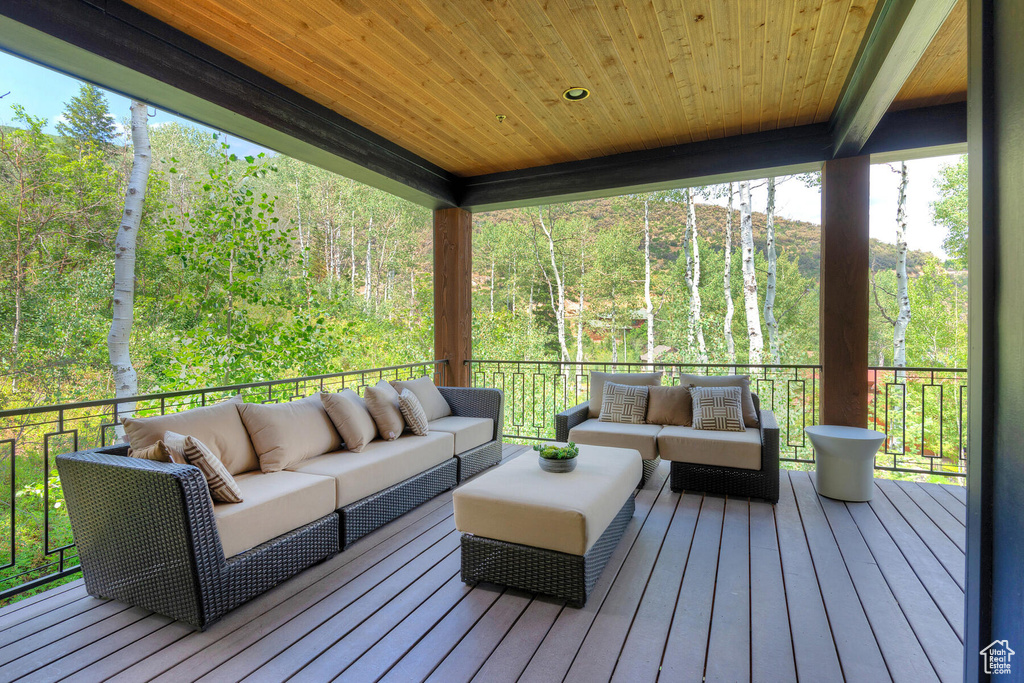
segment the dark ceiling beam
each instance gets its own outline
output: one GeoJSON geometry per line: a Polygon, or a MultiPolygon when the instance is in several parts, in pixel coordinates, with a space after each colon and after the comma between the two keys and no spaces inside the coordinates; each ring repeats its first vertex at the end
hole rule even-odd
{"type": "Polygon", "coordinates": [[[3,0],[0,4],[0,49],[239,137],[300,160],[306,161],[432,208],[454,206],[454,177],[451,173],[195,39],[119,0],[3,0]]]}
{"type": "MultiPolygon", "coordinates": [[[[832,138],[826,124],[817,124],[622,154],[462,179],[459,205],[477,212],[688,186],[696,186],[818,170],[823,161],[833,158],[832,138]]],[[[934,149],[938,155],[966,144],[966,104],[957,103],[891,113],[883,118],[862,150],[875,160],[882,155],[922,156],[917,150],[934,149]]]]}
{"type": "Polygon", "coordinates": [[[877,7],[871,26],[868,30],[855,66],[851,71],[831,118],[834,141],[834,155],[838,157],[858,155],[889,108],[955,4],[957,0],[882,0],[877,7]]]}

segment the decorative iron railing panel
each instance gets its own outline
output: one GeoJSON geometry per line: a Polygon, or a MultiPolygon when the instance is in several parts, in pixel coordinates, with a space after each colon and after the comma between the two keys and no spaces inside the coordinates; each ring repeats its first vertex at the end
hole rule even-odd
{"type": "Polygon", "coordinates": [[[170,413],[214,403],[238,394],[249,402],[282,402],[304,397],[320,391],[335,392],[347,388],[358,390],[382,380],[407,379],[431,373],[441,383],[447,383],[449,372],[447,359],[418,363],[306,377],[152,394],[126,399],[109,399],[0,411],[0,585],[0,603],[11,596],[77,571],[78,564],[55,464],[55,456],[62,453],[108,445],[117,441],[116,427],[129,404],[135,403],[133,414],[140,417],[170,413]]]}
{"type": "Polygon", "coordinates": [[[875,469],[962,477],[966,476],[967,460],[967,418],[968,370],[956,368],[915,368],[871,367],[869,371],[869,427],[886,434],[886,439],[876,458],[875,469]]]}

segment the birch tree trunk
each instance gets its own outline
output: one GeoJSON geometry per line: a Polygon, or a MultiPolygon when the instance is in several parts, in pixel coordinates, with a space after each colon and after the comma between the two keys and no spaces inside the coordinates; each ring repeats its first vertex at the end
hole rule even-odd
{"type": "Polygon", "coordinates": [[[729,363],[734,364],[736,360],[735,346],[732,331],[732,325],[734,314],[734,306],[731,289],[732,232],[734,185],[730,182],[728,186],[728,192],[724,257],[723,282],[724,294],[726,305],[726,311],[723,325],[723,329],[729,363]]]}
{"type": "Polygon", "coordinates": [[[367,230],[367,242],[365,260],[364,295],[364,302],[367,308],[371,308],[372,298],[372,294],[371,290],[372,284],[372,271],[373,267],[372,262],[373,228],[373,218],[371,215],[367,230]]]}
{"type": "Polygon", "coordinates": [[[897,261],[896,265],[897,295],[899,310],[894,329],[894,367],[906,367],[906,331],[911,321],[911,307],[908,292],[907,270],[906,213],[906,189],[908,180],[906,163],[901,163],[897,210],[897,230],[896,243],[897,261]]]}
{"type": "Polygon", "coordinates": [[[565,294],[564,283],[561,277],[557,263],[553,238],[551,232],[544,222],[542,211],[539,211],[540,224],[547,241],[549,255],[555,281],[555,288],[553,289],[551,280],[547,274],[546,268],[542,267],[542,271],[547,282],[551,301],[551,305],[556,317],[557,333],[562,361],[567,361],[570,356],[567,348],[565,326],[565,294]],[[557,301],[555,290],[557,289],[557,301]]]}
{"type": "MultiPolygon", "coordinates": [[[[134,100],[131,104],[131,126],[134,156],[124,202],[123,217],[115,238],[113,299],[112,304],[112,320],[107,339],[108,354],[114,379],[115,398],[130,397],[138,394],[138,378],[130,357],[130,343],[134,312],[136,246],[151,164],[151,151],[148,130],[148,113],[146,104],[134,100]]],[[[118,417],[129,417],[134,414],[136,403],[132,401],[118,404],[117,411],[118,417]]],[[[119,423],[116,428],[119,436],[123,438],[123,428],[119,423]]]]}
{"type": "Polygon", "coordinates": [[[691,334],[695,337],[697,344],[697,362],[702,363],[707,363],[707,355],[702,323],[702,303],[699,289],[700,277],[700,258],[698,240],[698,227],[696,221],[694,201],[691,193],[689,205],[687,221],[692,226],[690,230],[692,262],[691,277],[690,317],[692,328],[691,334]]]}
{"type": "Polygon", "coordinates": [[[776,195],[776,180],[773,176],[767,180],[766,237],[766,251],[767,269],[766,292],[764,307],[764,316],[769,335],[769,354],[770,364],[780,364],[780,352],[778,334],[778,325],[774,312],[774,307],[776,292],[776,279],[777,257],[775,243],[774,216],[776,195]]]}
{"type": "Polygon", "coordinates": [[[489,283],[490,285],[490,312],[493,317],[494,311],[494,280],[495,260],[492,254],[489,283]]]}
{"type": "Polygon", "coordinates": [[[576,344],[577,348],[576,357],[576,362],[580,364],[583,360],[583,337],[584,315],[584,298],[585,268],[585,235],[581,239],[581,262],[579,294],[577,324],[576,344]]]}
{"type": "Polygon", "coordinates": [[[654,363],[655,334],[654,329],[654,313],[651,292],[651,256],[650,252],[651,238],[651,233],[649,219],[649,213],[650,195],[644,195],[644,228],[645,250],[645,311],[647,327],[647,355],[649,363],[654,363]]]}
{"type": "Polygon", "coordinates": [[[744,283],[744,301],[749,345],[748,364],[755,365],[762,363],[763,343],[757,299],[756,273],[754,266],[754,248],[752,224],[750,185],[749,181],[742,181],[739,185],[741,221],[741,240],[744,283]]]}
{"type": "Polygon", "coordinates": [[[356,291],[357,267],[355,236],[355,215],[354,211],[350,223],[350,246],[351,268],[351,293],[354,298],[356,291]]]}

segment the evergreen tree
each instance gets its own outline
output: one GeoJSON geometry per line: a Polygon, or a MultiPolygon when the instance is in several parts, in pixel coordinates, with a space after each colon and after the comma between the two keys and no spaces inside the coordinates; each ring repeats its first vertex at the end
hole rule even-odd
{"type": "Polygon", "coordinates": [[[110,113],[107,101],[101,90],[90,84],[85,83],[80,86],[79,94],[71,99],[65,106],[62,120],[58,122],[56,128],[59,134],[74,141],[86,144],[100,146],[112,143],[116,136],[115,120],[110,113]]]}

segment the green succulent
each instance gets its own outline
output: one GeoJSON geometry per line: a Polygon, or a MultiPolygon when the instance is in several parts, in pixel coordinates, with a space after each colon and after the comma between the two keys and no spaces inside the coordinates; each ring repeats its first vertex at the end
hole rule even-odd
{"type": "Polygon", "coordinates": [[[567,460],[572,459],[578,456],[579,452],[578,446],[574,442],[569,442],[565,447],[558,447],[548,444],[540,444],[533,446],[533,449],[539,453],[542,458],[553,460],[567,460]]]}

